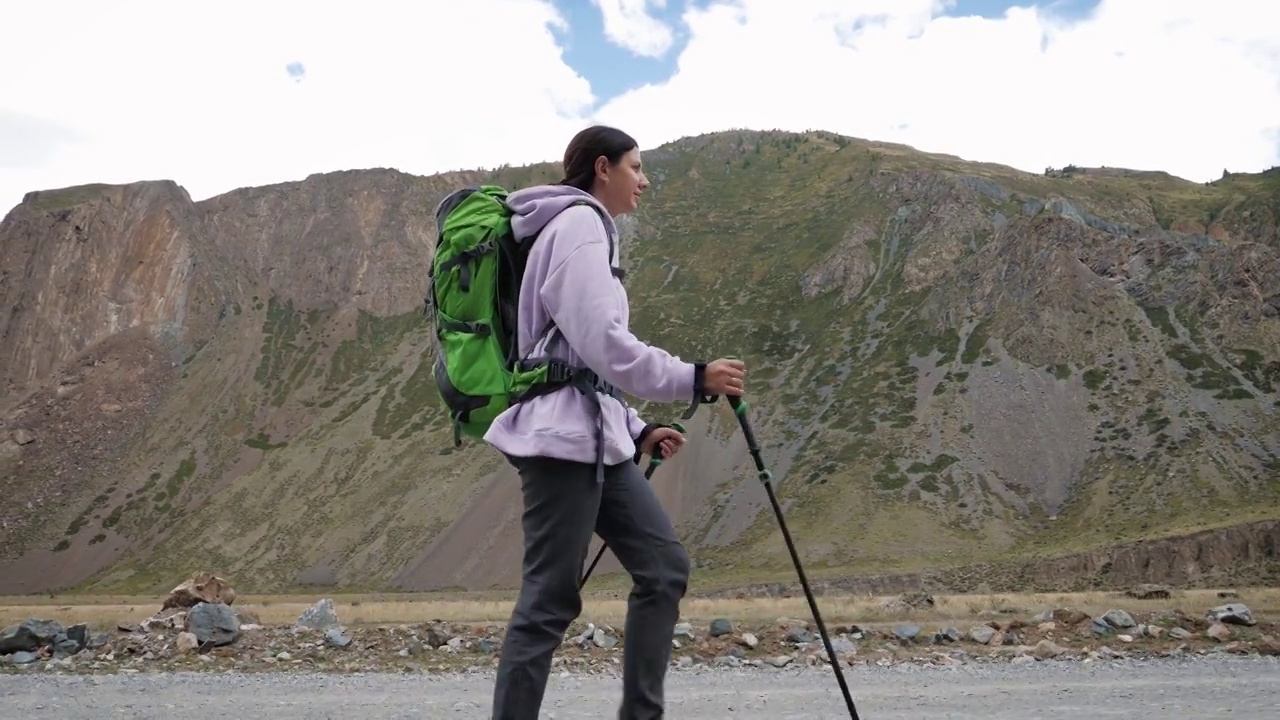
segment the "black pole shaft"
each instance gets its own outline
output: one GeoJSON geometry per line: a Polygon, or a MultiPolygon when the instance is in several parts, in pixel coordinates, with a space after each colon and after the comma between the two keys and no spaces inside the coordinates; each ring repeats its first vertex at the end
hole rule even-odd
{"type": "MultiPolygon", "coordinates": [[[[608,544],[603,542],[594,559],[588,567],[580,581],[579,590],[583,588],[597,564],[599,563],[608,544]]],[[[650,480],[655,471],[663,462],[662,458],[657,455],[652,456],[644,474],[645,480],[650,480]]],[[[683,434],[685,429],[680,423],[673,423],[671,427],[683,434]]]]}
{"type": "Polygon", "coordinates": [[[782,533],[801,584],[844,698],[852,720],[859,720],[856,708],[815,599],[805,574],[797,551],[786,523],[772,484],[772,475],[764,464],[753,430],[746,416],[747,404],[741,397],[730,395],[727,398],[738,420],[761,481],[766,491],[782,533]]]}
{"type": "MultiPolygon", "coordinates": [[[[579,590],[583,588],[596,566],[600,561],[607,547],[607,543],[602,543],[595,557],[586,570],[580,581],[579,590]]],[[[649,464],[644,474],[646,480],[650,479],[656,469],[662,462],[659,458],[653,458],[649,464]]]]}

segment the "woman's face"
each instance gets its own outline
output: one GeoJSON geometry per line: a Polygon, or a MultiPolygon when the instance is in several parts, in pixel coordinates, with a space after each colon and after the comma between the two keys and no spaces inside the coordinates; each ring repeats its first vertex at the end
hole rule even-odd
{"type": "Polygon", "coordinates": [[[642,170],[640,152],[636,148],[623,155],[616,164],[610,165],[605,157],[597,159],[596,191],[592,193],[598,198],[612,216],[616,216],[633,212],[637,207],[642,193],[650,185],[642,170]]]}

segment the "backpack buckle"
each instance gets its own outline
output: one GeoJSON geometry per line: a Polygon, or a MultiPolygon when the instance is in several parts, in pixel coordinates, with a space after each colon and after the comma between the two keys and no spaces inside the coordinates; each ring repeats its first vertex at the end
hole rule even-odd
{"type": "Polygon", "coordinates": [[[550,360],[547,364],[546,378],[548,382],[557,383],[562,383],[569,382],[573,377],[573,369],[565,362],[561,360],[550,360]]]}

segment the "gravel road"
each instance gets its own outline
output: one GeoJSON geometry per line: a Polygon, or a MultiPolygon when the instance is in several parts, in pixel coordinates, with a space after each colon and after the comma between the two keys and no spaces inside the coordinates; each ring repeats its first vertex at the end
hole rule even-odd
{"type": "MultiPolygon", "coordinates": [[[[1176,660],[1072,661],[1019,664],[970,664],[953,668],[875,667],[845,670],[862,720],[945,718],[997,720],[1097,718],[1274,718],[1280,703],[1280,658],[1194,657],[1176,660]]],[[[41,672],[0,674],[0,712],[4,717],[77,719],[205,717],[276,718],[410,718],[487,719],[491,674],[481,673],[438,676],[409,674],[326,675],[291,673],[249,674],[217,673],[86,676],[41,672]]],[[[779,670],[701,669],[672,672],[668,685],[668,717],[692,720],[764,719],[775,720],[836,720],[849,717],[829,667],[779,670]]],[[[608,676],[552,676],[542,717],[560,720],[614,718],[619,679],[608,676]]]]}

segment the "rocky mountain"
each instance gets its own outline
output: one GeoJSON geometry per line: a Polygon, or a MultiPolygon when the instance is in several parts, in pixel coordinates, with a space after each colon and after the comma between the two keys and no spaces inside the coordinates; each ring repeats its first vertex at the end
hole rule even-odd
{"type": "MultiPolygon", "coordinates": [[[[728,132],[680,140],[644,155],[652,187],[640,212],[621,223],[636,334],[687,358],[741,355],[750,365],[751,418],[810,574],[829,582],[891,588],[929,577],[934,589],[1091,586],[1144,580],[1249,582],[1280,579],[1274,522],[1280,509],[1280,169],[1198,185],[1158,172],[1069,167],[1038,174],[823,133],[728,132]]],[[[422,312],[438,200],[454,188],[484,181],[516,187],[559,177],[548,165],[419,177],[387,170],[337,172],[195,202],[173,181],[32,191],[0,224],[0,387],[0,594],[75,588],[103,592],[163,592],[198,568],[230,576],[242,592],[282,591],[310,585],[364,589],[506,588],[518,578],[520,537],[515,476],[490,449],[472,443],[456,450],[430,378],[430,326],[422,312]]],[[[735,422],[724,404],[700,408],[684,452],[653,477],[693,554],[697,593],[792,580],[795,574],[735,422]]],[[[607,554],[592,584],[622,588],[616,562],[607,554]]],[[[684,408],[641,404],[646,417],[670,421],[684,408]]]]}

